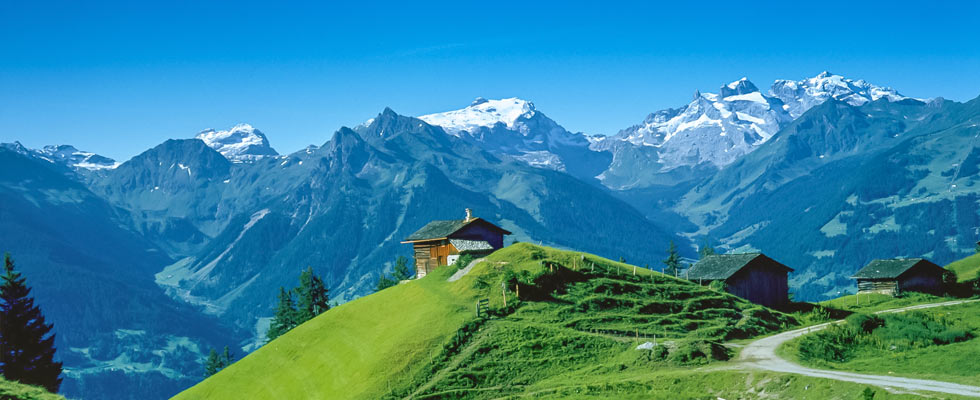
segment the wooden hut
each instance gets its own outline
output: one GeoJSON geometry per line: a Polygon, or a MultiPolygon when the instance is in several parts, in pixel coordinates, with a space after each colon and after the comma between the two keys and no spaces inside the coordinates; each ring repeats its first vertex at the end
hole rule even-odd
{"type": "Polygon", "coordinates": [[[413,244],[416,273],[416,277],[421,278],[437,267],[454,263],[458,257],[464,254],[471,254],[475,256],[483,256],[503,247],[503,236],[512,233],[481,218],[473,217],[470,209],[466,209],[466,218],[459,220],[438,220],[430,222],[401,242],[413,244]]]}
{"type": "Polygon", "coordinates": [[[708,255],[703,258],[694,265],[687,273],[688,280],[706,285],[716,281],[723,281],[727,292],[758,304],[770,307],[780,306],[788,303],[788,274],[792,269],[760,253],[746,253],[742,254],[708,255]]]}
{"type": "Polygon", "coordinates": [[[910,258],[906,259],[878,259],[873,261],[853,275],[852,278],[857,279],[858,293],[880,293],[895,296],[907,291],[913,291],[937,294],[941,294],[945,269],[927,260],[920,258],[910,258]]]}

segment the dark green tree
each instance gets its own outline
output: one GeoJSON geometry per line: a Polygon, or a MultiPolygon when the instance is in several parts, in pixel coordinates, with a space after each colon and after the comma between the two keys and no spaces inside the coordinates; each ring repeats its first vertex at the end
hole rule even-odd
{"type": "Polygon", "coordinates": [[[61,382],[62,362],[54,362],[54,334],[50,334],[53,326],[46,323],[41,311],[35,304],[25,280],[20,273],[14,270],[14,263],[9,253],[4,255],[4,274],[0,279],[0,335],[0,372],[6,379],[43,387],[54,394],[58,392],[61,382]]]}
{"type": "Polygon", "coordinates": [[[408,260],[405,256],[400,256],[396,258],[393,275],[394,279],[398,281],[406,280],[412,277],[412,273],[408,265],[408,260]]]}
{"type": "Polygon", "coordinates": [[[231,365],[233,361],[233,355],[230,351],[228,346],[225,346],[221,357],[222,357],[225,366],[231,365]]]}
{"type": "Polygon", "coordinates": [[[298,308],[297,325],[309,320],[326,311],[329,309],[328,300],[328,292],[321,278],[317,276],[313,273],[312,267],[309,267],[300,274],[300,286],[295,289],[298,299],[298,308]]]}
{"type": "Polygon", "coordinates": [[[295,306],[292,296],[292,291],[288,291],[284,288],[280,287],[279,301],[277,307],[276,312],[270,325],[267,335],[268,340],[271,341],[287,332],[298,324],[298,311],[295,306]]]}
{"type": "Polygon", "coordinates": [[[681,258],[677,252],[677,248],[674,242],[670,240],[668,251],[668,257],[662,262],[666,265],[665,273],[672,275],[676,275],[681,265],[681,258]]]}
{"type": "Polygon", "coordinates": [[[701,243],[699,247],[699,258],[703,258],[707,256],[717,254],[714,248],[710,246],[709,242],[706,240],[701,243]]]}
{"type": "Polygon", "coordinates": [[[233,357],[227,345],[225,346],[223,352],[219,355],[212,347],[205,362],[205,377],[208,377],[214,374],[228,366],[233,362],[233,357]]]}
{"type": "Polygon", "coordinates": [[[398,284],[398,281],[393,279],[388,278],[384,273],[380,273],[378,281],[376,285],[375,292],[377,292],[396,285],[398,284]]]}
{"type": "Polygon", "coordinates": [[[224,367],[221,358],[215,349],[212,348],[205,362],[205,378],[213,375],[224,367]]]}

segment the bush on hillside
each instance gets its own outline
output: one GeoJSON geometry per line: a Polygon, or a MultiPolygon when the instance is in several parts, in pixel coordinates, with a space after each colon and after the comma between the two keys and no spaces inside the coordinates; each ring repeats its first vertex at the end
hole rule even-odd
{"type": "Polygon", "coordinates": [[[731,354],[730,350],[720,343],[706,340],[696,340],[680,344],[677,348],[670,352],[668,356],[668,360],[678,365],[705,364],[714,361],[725,361],[731,358],[731,354]]]}
{"type": "Polygon", "coordinates": [[[831,326],[826,329],[810,335],[803,336],[799,343],[799,356],[803,361],[844,362],[850,360],[858,351],[902,351],[910,349],[961,342],[973,338],[973,333],[963,329],[950,326],[947,321],[939,320],[922,313],[876,315],[856,314],[849,316],[844,324],[831,326]]]}
{"type": "Polygon", "coordinates": [[[470,254],[463,254],[454,262],[453,267],[457,270],[464,268],[470,264],[475,258],[470,254]]]}

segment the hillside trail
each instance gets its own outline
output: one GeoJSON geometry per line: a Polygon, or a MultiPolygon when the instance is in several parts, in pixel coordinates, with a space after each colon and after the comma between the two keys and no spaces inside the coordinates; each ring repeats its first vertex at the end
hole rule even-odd
{"type": "Polygon", "coordinates": [[[492,329],[490,329],[494,321],[487,321],[481,329],[466,343],[464,348],[460,351],[444,366],[437,372],[424,384],[419,386],[413,393],[406,397],[406,399],[413,399],[430,389],[450,372],[457,369],[463,361],[469,358],[489,336],[492,329]]]}
{"type": "MultiPolygon", "coordinates": [[[[779,357],[775,351],[781,344],[808,333],[816,332],[834,324],[841,323],[845,320],[839,320],[785,332],[757,340],[745,345],[740,354],[740,366],[771,371],[797,374],[806,376],[858,383],[889,388],[895,388],[916,391],[928,391],[974,397],[980,397],[980,387],[939,381],[854,373],[831,370],[826,370],[804,367],[779,357]]],[[[980,300],[958,300],[938,303],[923,304],[879,311],[874,314],[896,313],[938,307],[950,306],[980,301],[980,300]]]]}
{"type": "Polygon", "coordinates": [[[485,258],[479,258],[473,260],[465,267],[454,273],[451,277],[446,280],[449,282],[454,282],[460,279],[471,271],[475,265],[476,265],[480,262],[485,261],[485,258]]]}

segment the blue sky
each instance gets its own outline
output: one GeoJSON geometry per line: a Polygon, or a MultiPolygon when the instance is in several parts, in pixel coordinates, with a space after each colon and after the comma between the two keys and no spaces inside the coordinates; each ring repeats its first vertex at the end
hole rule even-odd
{"type": "Polygon", "coordinates": [[[0,142],[19,140],[30,147],[65,143],[124,160],[169,138],[191,137],[204,128],[225,128],[246,121],[266,133],[275,149],[285,153],[327,141],[338,127],[358,124],[389,106],[401,114],[417,115],[466,107],[475,96],[494,98],[517,96],[534,101],[538,109],[573,131],[607,135],[638,122],[650,112],[687,103],[695,90],[715,92],[720,85],[745,76],[764,89],[776,78],[801,79],[826,70],[896,88],[905,95],[966,101],[980,95],[980,34],[975,28],[980,2],[834,2],[706,2],[514,2],[500,1],[428,3],[344,2],[276,3],[179,1],[159,2],[0,2],[0,142]]]}

